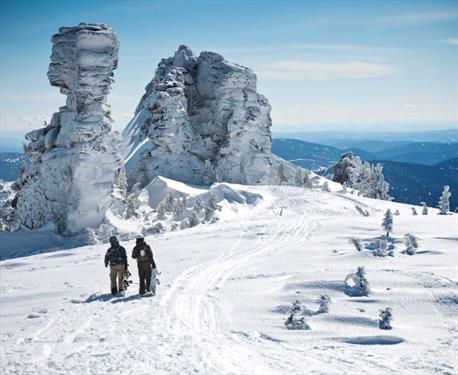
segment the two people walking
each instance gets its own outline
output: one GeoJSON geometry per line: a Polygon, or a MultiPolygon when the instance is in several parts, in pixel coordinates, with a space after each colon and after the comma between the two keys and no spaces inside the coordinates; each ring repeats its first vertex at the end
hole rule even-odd
{"type": "MultiPolygon", "coordinates": [[[[111,245],[105,256],[105,267],[110,266],[110,272],[111,292],[113,296],[119,293],[124,296],[125,290],[124,276],[128,271],[128,265],[126,251],[119,243],[116,237],[112,236],[109,241],[111,245]]],[[[156,266],[151,248],[144,240],[144,238],[138,237],[131,257],[137,260],[139,279],[139,293],[142,295],[149,291],[151,287],[151,278],[152,272],[156,272],[156,266]]],[[[154,289],[152,294],[154,295],[155,291],[154,289]]]]}

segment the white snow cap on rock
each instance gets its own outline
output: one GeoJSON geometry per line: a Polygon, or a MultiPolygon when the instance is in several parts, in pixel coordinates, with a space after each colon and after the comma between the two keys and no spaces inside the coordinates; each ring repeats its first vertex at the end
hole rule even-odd
{"type": "Polygon", "coordinates": [[[271,107],[267,99],[256,91],[257,77],[250,69],[227,61],[220,55],[213,52],[202,52],[197,59],[188,47],[181,45],[172,57],[162,59],[137,108],[135,115],[124,131],[124,154],[129,187],[138,181],[144,188],[158,175],[197,185],[209,185],[218,181],[246,184],[279,184],[279,168],[286,177],[288,183],[293,185],[297,167],[271,154],[271,107]]]}
{"type": "Polygon", "coordinates": [[[122,213],[123,207],[122,197],[126,188],[123,163],[118,152],[121,142],[120,136],[111,130],[110,108],[106,103],[106,98],[113,80],[113,72],[116,67],[119,44],[118,37],[111,27],[103,24],[83,24],[73,27],[62,27],[52,38],[53,45],[48,77],[51,85],[59,87],[61,93],[67,96],[66,105],[53,114],[50,124],[27,134],[25,138],[31,142],[25,147],[25,152],[31,163],[25,165],[19,181],[16,214],[18,227],[33,229],[52,223],[56,224],[60,233],[75,233],[85,228],[98,226],[103,222],[108,209],[122,213]]]}

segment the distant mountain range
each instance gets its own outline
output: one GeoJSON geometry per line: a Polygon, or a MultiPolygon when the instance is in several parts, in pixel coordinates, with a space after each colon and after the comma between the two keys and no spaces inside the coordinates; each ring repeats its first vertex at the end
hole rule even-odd
{"type": "MultiPolygon", "coordinates": [[[[383,171],[385,178],[391,185],[390,195],[394,197],[396,201],[411,204],[418,204],[423,200],[430,206],[435,207],[444,185],[449,185],[452,193],[451,201],[451,208],[458,207],[458,144],[422,143],[412,143],[393,147],[376,153],[372,153],[356,148],[350,150],[363,159],[372,163],[380,162],[384,167],[383,171]],[[391,157],[395,160],[385,160],[391,157]]],[[[293,163],[315,171],[323,173],[338,160],[342,153],[348,151],[329,146],[306,142],[294,139],[274,139],[272,149],[275,154],[293,163]]]]}
{"type": "Polygon", "coordinates": [[[7,181],[15,181],[18,177],[20,168],[23,162],[23,153],[5,152],[0,152],[0,180],[7,181]]]}
{"type": "MultiPolygon", "coordinates": [[[[390,194],[396,201],[411,204],[418,204],[423,200],[430,206],[436,206],[438,198],[444,185],[449,185],[452,193],[451,202],[451,208],[458,207],[458,155],[457,144],[427,143],[423,142],[400,145],[377,152],[372,153],[362,149],[354,148],[350,150],[363,159],[372,163],[379,162],[384,166],[384,174],[391,187],[390,194]],[[424,164],[412,162],[412,160],[424,162],[424,164]],[[441,163],[433,163],[437,159],[441,163]],[[394,160],[385,160],[390,157],[394,160]],[[430,163],[435,165],[425,165],[430,163]]],[[[273,139],[272,152],[293,163],[315,171],[319,170],[323,173],[338,160],[341,154],[346,151],[335,147],[302,141],[294,139],[273,139]]],[[[0,180],[7,181],[13,181],[18,178],[19,170],[23,162],[22,153],[0,152],[0,180]]]]}
{"type": "Polygon", "coordinates": [[[399,145],[399,143],[393,142],[389,145],[385,143],[384,148],[380,148],[380,141],[378,151],[369,151],[365,148],[353,146],[341,148],[302,141],[295,139],[278,138],[273,140],[273,152],[285,159],[315,171],[321,167],[328,167],[333,164],[343,152],[350,151],[359,156],[364,160],[386,160],[417,164],[434,165],[447,160],[458,158],[458,143],[415,142],[406,144],[399,145]]]}

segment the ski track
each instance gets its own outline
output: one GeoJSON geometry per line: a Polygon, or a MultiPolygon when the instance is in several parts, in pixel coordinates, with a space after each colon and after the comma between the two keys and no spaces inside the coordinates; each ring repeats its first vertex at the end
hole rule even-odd
{"type": "MultiPolygon", "coordinates": [[[[153,298],[138,298],[129,292],[125,298],[111,299],[97,298],[89,303],[67,301],[59,311],[48,314],[31,335],[17,339],[15,345],[1,351],[1,358],[8,358],[11,352],[22,353],[24,357],[21,362],[7,361],[6,366],[10,374],[90,374],[129,373],[144,374],[157,373],[190,374],[194,373],[215,374],[278,374],[307,372],[310,364],[310,374],[340,374],[370,368],[374,374],[397,374],[406,368],[413,373],[421,373],[427,369],[416,364],[420,362],[432,373],[447,373],[434,362],[434,350],[425,358],[402,356],[391,364],[381,352],[372,352],[369,357],[367,349],[330,342],[317,344],[321,350],[312,350],[270,337],[259,331],[241,332],[233,324],[234,316],[221,301],[221,291],[233,274],[251,266],[263,259],[285,253],[292,249],[304,246],[306,241],[327,217],[320,217],[319,225],[316,216],[293,212],[280,217],[273,213],[273,208],[281,205],[281,200],[289,197],[279,197],[272,202],[254,210],[241,219],[240,226],[247,226],[230,248],[216,253],[212,259],[193,265],[174,278],[169,289],[160,288],[158,296],[153,298]],[[272,215],[267,222],[266,215],[272,215]],[[298,364],[304,364],[299,370],[298,364]]],[[[413,273],[402,276],[432,284],[438,281],[432,275],[413,273]]],[[[424,294],[430,294],[434,300],[433,290],[425,290],[424,294]]],[[[450,327],[455,339],[457,331],[450,327]]],[[[309,207],[311,213],[316,208],[309,207]]]]}

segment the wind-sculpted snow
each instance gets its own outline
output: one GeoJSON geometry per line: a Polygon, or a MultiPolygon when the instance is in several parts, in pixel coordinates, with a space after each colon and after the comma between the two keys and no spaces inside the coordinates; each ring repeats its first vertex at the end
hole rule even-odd
{"type": "Polygon", "coordinates": [[[138,106],[134,117],[127,126],[123,134],[127,175],[130,187],[138,181],[144,187],[158,175],[189,183],[209,185],[217,181],[247,184],[266,184],[293,183],[298,168],[271,154],[271,107],[267,99],[256,91],[257,76],[248,68],[226,61],[222,56],[212,52],[202,52],[197,58],[188,47],[181,45],[173,57],[162,59],[138,106]],[[278,174],[284,174],[286,181],[281,181],[278,174]]]}
{"type": "Polygon", "coordinates": [[[25,147],[25,155],[31,162],[29,166],[25,164],[16,188],[18,189],[16,214],[18,227],[32,229],[38,228],[50,223],[56,224],[60,233],[74,233],[88,227],[96,227],[102,223],[108,208],[120,213],[123,209],[121,199],[125,188],[123,163],[118,153],[120,138],[111,128],[110,108],[106,103],[106,98],[113,80],[113,72],[117,65],[117,57],[119,46],[118,37],[111,27],[101,24],[81,24],[74,27],[62,27],[52,38],[53,46],[48,75],[51,85],[59,87],[62,94],[66,95],[66,105],[53,114],[50,124],[26,134],[26,138],[29,142],[25,147]]]}

